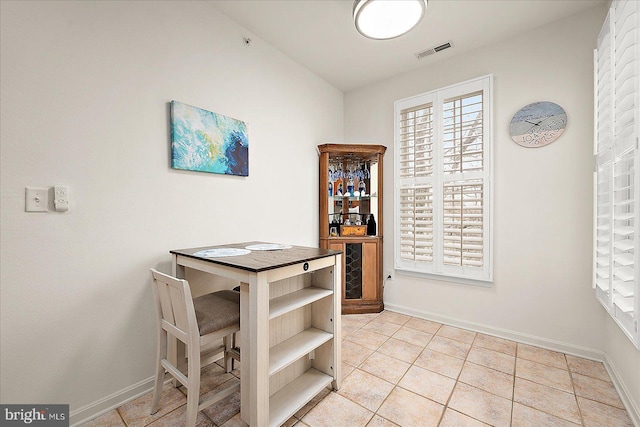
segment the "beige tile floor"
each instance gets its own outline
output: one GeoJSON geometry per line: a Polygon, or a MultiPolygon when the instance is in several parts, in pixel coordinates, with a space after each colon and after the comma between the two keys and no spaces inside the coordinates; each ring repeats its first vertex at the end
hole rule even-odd
{"type": "MultiPolygon", "coordinates": [[[[342,353],[344,379],[340,391],[325,390],[287,422],[284,426],[311,427],[384,427],[525,426],[529,427],[570,426],[634,427],[602,363],[597,362],[388,311],[378,314],[342,315],[343,342],[342,353]]],[[[103,415],[83,426],[179,426],[185,421],[186,398],[184,390],[166,385],[158,414],[149,415],[151,395],[147,394],[103,415]]],[[[245,427],[239,416],[239,394],[237,393],[199,413],[197,426],[245,427]]],[[[238,381],[239,370],[226,374],[215,364],[204,370],[201,393],[210,393],[227,381],[238,381]]]]}

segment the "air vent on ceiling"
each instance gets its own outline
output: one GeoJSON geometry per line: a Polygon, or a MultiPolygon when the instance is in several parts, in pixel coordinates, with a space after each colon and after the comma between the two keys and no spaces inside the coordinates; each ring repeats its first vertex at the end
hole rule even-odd
{"type": "Polygon", "coordinates": [[[445,43],[440,45],[420,52],[415,54],[415,55],[417,59],[421,59],[426,56],[436,53],[449,48],[453,46],[453,42],[449,41],[445,43]]]}

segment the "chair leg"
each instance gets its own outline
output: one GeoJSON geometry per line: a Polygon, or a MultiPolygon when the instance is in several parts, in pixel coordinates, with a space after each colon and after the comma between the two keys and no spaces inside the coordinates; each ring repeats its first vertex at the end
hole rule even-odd
{"type": "Polygon", "coordinates": [[[197,345],[189,345],[187,350],[188,356],[188,376],[186,420],[186,427],[195,427],[198,412],[200,388],[200,376],[201,372],[200,359],[200,347],[197,345]]]}
{"type": "Polygon", "coordinates": [[[153,395],[151,411],[152,416],[158,411],[163,386],[164,374],[165,373],[164,368],[161,363],[162,359],[166,359],[167,345],[167,331],[161,330],[158,337],[157,348],[156,355],[157,353],[156,362],[156,371],[153,395]]]}
{"type": "Polygon", "coordinates": [[[223,338],[224,350],[224,368],[226,373],[230,373],[233,368],[233,360],[229,352],[233,345],[232,339],[232,335],[228,335],[223,338]]]}
{"type": "MultiPolygon", "coordinates": [[[[239,357],[235,354],[240,350],[238,347],[238,338],[237,336],[238,332],[236,332],[230,335],[230,337],[231,346],[232,351],[229,357],[231,365],[231,370],[232,372],[235,368],[235,361],[238,360],[239,362],[239,357]]],[[[229,372],[231,371],[226,371],[229,372]]]]}

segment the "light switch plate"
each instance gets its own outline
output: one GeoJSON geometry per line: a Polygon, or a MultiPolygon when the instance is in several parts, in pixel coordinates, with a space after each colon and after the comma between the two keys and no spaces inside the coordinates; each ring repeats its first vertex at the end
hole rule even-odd
{"type": "Polygon", "coordinates": [[[48,189],[46,188],[26,187],[25,196],[25,212],[48,212],[48,189]]]}

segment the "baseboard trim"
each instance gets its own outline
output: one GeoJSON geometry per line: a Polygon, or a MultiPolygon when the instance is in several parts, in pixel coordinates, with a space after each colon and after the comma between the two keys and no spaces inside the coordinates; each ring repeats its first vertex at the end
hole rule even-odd
{"type": "MultiPolygon", "coordinates": [[[[601,351],[578,346],[505,329],[492,327],[482,324],[440,315],[386,302],[385,310],[391,311],[470,330],[547,349],[603,362],[635,426],[640,427],[640,410],[632,399],[619,375],[611,363],[610,359],[601,351]]],[[[151,391],[153,387],[154,378],[150,377],[104,398],[71,412],[70,417],[70,426],[75,427],[87,422],[140,396],[151,391]]]]}
{"type": "Polygon", "coordinates": [[[415,309],[387,302],[384,309],[436,322],[479,332],[489,335],[543,348],[589,359],[599,361],[604,361],[604,352],[597,350],[557,341],[505,329],[493,327],[478,323],[472,322],[415,309]]]}
{"type": "Polygon", "coordinates": [[[630,394],[616,369],[607,355],[605,355],[604,364],[622,401],[635,427],[640,427],[640,409],[637,405],[637,402],[630,398],[630,394]]]}
{"type": "Polygon", "coordinates": [[[78,426],[102,415],[107,412],[116,408],[144,394],[149,392],[153,389],[154,381],[154,376],[143,380],[124,389],[114,393],[99,400],[70,412],[70,427],[78,426]]]}
{"type": "Polygon", "coordinates": [[[603,362],[626,409],[635,427],[640,427],[640,409],[634,401],[617,371],[606,354],[600,351],[583,347],[508,330],[440,315],[385,302],[385,309],[391,311],[466,329],[486,334],[548,349],[589,359],[603,362]]]}

